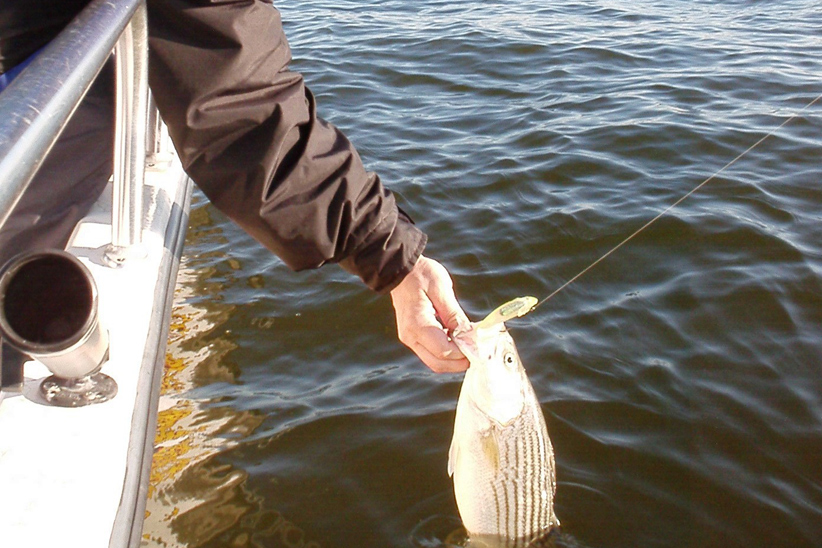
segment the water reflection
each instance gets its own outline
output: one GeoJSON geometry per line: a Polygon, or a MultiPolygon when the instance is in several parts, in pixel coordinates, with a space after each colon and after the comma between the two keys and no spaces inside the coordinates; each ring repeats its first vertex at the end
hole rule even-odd
{"type": "Polygon", "coordinates": [[[251,505],[243,500],[241,486],[248,474],[217,463],[214,457],[232,444],[232,436],[250,434],[262,420],[251,413],[239,413],[228,407],[214,407],[209,401],[192,397],[191,393],[206,377],[211,381],[232,382],[234,374],[221,364],[221,359],[236,346],[231,341],[219,337],[200,347],[198,341],[218,329],[226,314],[225,310],[208,311],[204,308],[190,305],[186,300],[197,291],[199,274],[183,265],[180,271],[175,298],[164,377],[162,381],[160,407],[148,498],[143,546],[200,546],[237,522],[251,505]]]}
{"type": "MultiPolygon", "coordinates": [[[[142,542],[142,547],[261,546],[281,546],[289,548],[319,548],[318,544],[307,540],[304,533],[278,512],[261,509],[261,500],[246,489],[247,472],[221,461],[220,456],[254,433],[265,418],[260,412],[237,410],[211,394],[213,387],[237,384],[238,373],[228,357],[237,347],[225,325],[236,307],[222,302],[218,268],[203,263],[224,260],[219,254],[206,254],[184,258],[180,269],[172,314],[158,417],[158,422],[142,542]]],[[[218,237],[205,210],[195,205],[192,226],[188,238],[191,245],[218,237]]],[[[240,266],[235,259],[224,259],[229,270],[239,270],[240,266]]]]}

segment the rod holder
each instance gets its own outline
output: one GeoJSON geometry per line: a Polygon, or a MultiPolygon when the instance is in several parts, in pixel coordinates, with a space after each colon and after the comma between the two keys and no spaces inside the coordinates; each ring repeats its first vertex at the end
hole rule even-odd
{"type": "Polygon", "coordinates": [[[98,315],[98,292],[91,274],[84,264],[66,251],[49,250],[19,255],[8,262],[0,272],[0,332],[7,343],[44,364],[53,374],[41,383],[41,393],[47,402],[63,407],[78,407],[109,400],[116,395],[117,387],[115,380],[99,371],[109,356],[109,335],[100,322],[98,315]]]}

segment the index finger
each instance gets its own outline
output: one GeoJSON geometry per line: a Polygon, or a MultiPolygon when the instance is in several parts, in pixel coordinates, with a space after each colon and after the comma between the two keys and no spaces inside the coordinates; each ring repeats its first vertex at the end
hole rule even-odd
{"type": "Polygon", "coordinates": [[[438,373],[449,372],[459,372],[464,371],[469,367],[469,362],[454,342],[450,340],[445,331],[440,328],[430,326],[419,329],[412,349],[425,364],[433,371],[438,373]]]}

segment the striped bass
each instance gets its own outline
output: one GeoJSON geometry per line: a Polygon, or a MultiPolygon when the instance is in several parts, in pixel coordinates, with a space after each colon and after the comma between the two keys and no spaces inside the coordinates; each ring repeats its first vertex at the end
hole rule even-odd
{"type": "Polygon", "coordinates": [[[453,340],[469,360],[470,366],[465,375],[458,400],[453,438],[449,452],[448,472],[453,478],[456,499],[460,515],[471,540],[471,546],[524,547],[543,537],[554,527],[559,525],[553,505],[556,483],[554,454],[541,408],[521,362],[512,338],[501,321],[489,325],[485,320],[453,333],[453,340]]]}

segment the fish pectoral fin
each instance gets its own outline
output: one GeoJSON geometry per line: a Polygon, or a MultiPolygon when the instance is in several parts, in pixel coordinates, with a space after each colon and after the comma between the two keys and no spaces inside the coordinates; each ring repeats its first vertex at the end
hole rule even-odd
{"type": "Polygon", "coordinates": [[[482,453],[495,473],[499,470],[500,456],[499,445],[496,428],[491,428],[482,433],[480,437],[480,444],[482,449],[482,453]]]}
{"type": "MultiPolygon", "coordinates": [[[[488,428],[477,432],[479,441],[480,452],[491,467],[495,473],[499,470],[500,456],[497,428],[488,428]]],[[[460,444],[458,440],[458,433],[453,436],[449,450],[447,468],[448,473],[452,478],[456,469],[460,455],[460,444]]]]}

